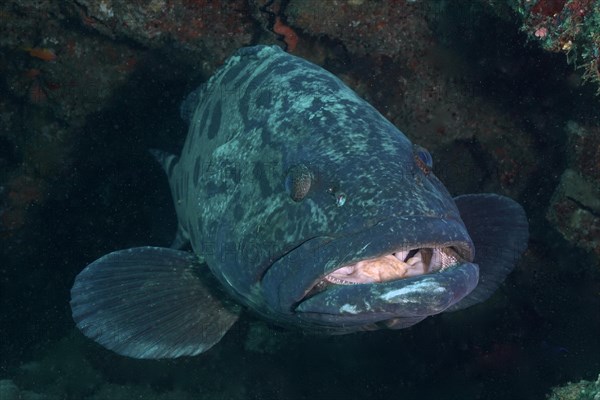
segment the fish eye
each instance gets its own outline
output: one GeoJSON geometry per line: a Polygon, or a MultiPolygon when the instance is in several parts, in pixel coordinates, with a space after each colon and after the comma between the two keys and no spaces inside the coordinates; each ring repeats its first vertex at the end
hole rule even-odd
{"type": "Polygon", "coordinates": [[[285,181],[285,188],[293,201],[298,202],[304,199],[309,192],[312,185],[313,175],[306,165],[302,164],[298,164],[291,167],[288,171],[285,181]]]}
{"type": "Polygon", "coordinates": [[[433,160],[429,152],[424,148],[418,145],[414,145],[414,159],[416,164],[425,174],[429,174],[433,167],[433,160]]]}

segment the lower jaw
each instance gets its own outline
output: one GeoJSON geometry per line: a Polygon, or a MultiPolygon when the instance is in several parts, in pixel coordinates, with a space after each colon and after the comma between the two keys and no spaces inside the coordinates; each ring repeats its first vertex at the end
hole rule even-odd
{"type": "Polygon", "coordinates": [[[382,320],[393,317],[397,314],[392,304],[377,306],[376,297],[381,289],[401,287],[421,277],[412,277],[396,281],[371,284],[345,285],[334,286],[307,298],[308,291],[324,276],[324,272],[330,273],[346,263],[372,258],[393,252],[399,248],[446,247],[453,247],[460,250],[461,258],[470,259],[473,255],[473,246],[465,227],[460,220],[421,216],[406,216],[382,221],[369,228],[352,234],[334,237],[324,236],[316,236],[303,242],[295,248],[274,261],[264,273],[260,280],[261,302],[260,313],[282,322],[301,325],[320,325],[320,321],[332,319],[353,324],[358,315],[368,315],[371,320],[382,320]],[[359,311],[356,315],[339,310],[345,304],[355,305],[359,311]],[[353,300],[361,296],[366,299],[373,297],[373,301],[365,300],[376,306],[369,309],[369,304],[355,304],[353,300]],[[379,308],[383,313],[381,317],[372,317],[379,308]],[[332,306],[327,308],[321,304],[327,302],[332,306]]]}
{"type": "Polygon", "coordinates": [[[478,282],[478,266],[472,263],[462,262],[437,272],[419,276],[379,283],[348,285],[330,285],[322,291],[300,302],[294,310],[297,317],[302,321],[327,330],[345,332],[368,329],[391,328],[402,328],[413,324],[429,316],[440,313],[466,296],[475,288],[478,282]]]}

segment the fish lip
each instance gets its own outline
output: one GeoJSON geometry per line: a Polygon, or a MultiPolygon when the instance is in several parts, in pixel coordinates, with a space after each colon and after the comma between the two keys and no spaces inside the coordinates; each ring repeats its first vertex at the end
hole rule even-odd
{"type": "Polygon", "coordinates": [[[425,318],[442,312],[465,297],[477,286],[479,278],[479,269],[477,265],[469,262],[462,262],[449,267],[439,272],[381,283],[373,283],[353,285],[336,285],[300,302],[294,310],[299,320],[332,332],[342,333],[359,329],[371,329],[391,326],[400,320],[409,320],[417,322],[425,318]]]}
{"type": "MultiPolygon", "coordinates": [[[[474,256],[473,244],[464,225],[460,219],[418,215],[394,217],[381,220],[372,226],[355,233],[333,237],[322,236],[313,238],[274,262],[266,272],[261,282],[263,293],[269,312],[285,316],[304,313],[300,305],[306,300],[306,296],[313,286],[331,272],[351,262],[372,258],[391,253],[401,248],[446,247],[455,247],[461,258],[466,261],[465,266],[474,256]],[[351,259],[345,256],[350,253],[354,254],[351,259]]],[[[361,284],[352,286],[369,286],[373,284],[361,284]]]]}
{"type": "Polygon", "coordinates": [[[464,248],[460,248],[460,243],[450,242],[452,243],[424,243],[419,248],[406,247],[383,254],[375,258],[366,258],[350,264],[346,264],[326,274],[317,282],[313,286],[303,300],[320,291],[331,285],[350,285],[376,283],[384,283],[396,280],[440,272],[447,268],[465,261],[461,254],[465,254],[464,248]]]}

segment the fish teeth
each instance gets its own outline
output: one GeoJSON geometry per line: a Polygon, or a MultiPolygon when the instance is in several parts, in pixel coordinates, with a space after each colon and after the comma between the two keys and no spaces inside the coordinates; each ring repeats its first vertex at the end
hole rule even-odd
{"type": "Polygon", "coordinates": [[[401,251],[393,253],[395,257],[399,259],[400,261],[404,261],[409,253],[410,251],[411,250],[407,250],[405,251],[401,251]]]}
{"type": "Polygon", "coordinates": [[[354,285],[359,284],[358,282],[354,282],[348,281],[331,276],[327,275],[325,278],[325,280],[335,284],[346,285],[354,285]]]}
{"type": "Polygon", "coordinates": [[[452,248],[420,248],[396,252],[372,259],[364,260],[336,269],[325,276],[323,281],[340,285],[350,285],[368,283],[378,283],[422,275],[434,272],[438,272],[458,262],[458,257],[452,248]]]}
{"type": "Polygon", "coordinates": [[[431,261],[431,267],[441,271],[447,268],[452,265],[459,263],[459,258],[453,250],[449,248],[444,248],[442,249],[434,249],[431,261]]]}

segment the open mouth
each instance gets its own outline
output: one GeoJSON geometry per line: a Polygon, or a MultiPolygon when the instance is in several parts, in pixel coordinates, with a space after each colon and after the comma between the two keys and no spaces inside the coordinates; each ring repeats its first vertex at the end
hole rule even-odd
{"type": "Polygon", "coordinates": [[[329,327],[328,329],[342,332],[354,329],[349,327],[363,326],[367,329],[377,329],[382,326],[398,328],[412,325],[429,315],[433,315],[443,311],[460,300],[474,289],[478,281],[478,267],[469,261],[470,254],[469,247],[457,242],[436,247],[423,247],[399,250],[376,257],[364,259],[354,263],[344,265],[321,276],[295,307],[295,311],[302,320],[329,327]]]}
{"type": "Polygon", "coordinates": [[[328,237],[316,237],[306,242],[271,265],[262,280],[262,289],[271,314],[276,313],[291,323],[318,331],[343,332],[356,330],[356,326],[372,327],[385,321],[410,319],[414,323],[428,315],[439,313],[459,301],[474,289],[478,282],[478,266],[473,263],[474,249],[464,226],[459,220],[417,216],[408,216],[383,221],[366,230],[332,239],[328,237]],[[398,227],[419,227],[419,229],[405,229],[400,232],[398,227]]]}
{"type": "Polygon", "coordinates": [[[378,257],[362,260],[355,263],[342,266],[322,277],[307,293],[304,300],[333,286],[344,285],[375,284],[388,282],[440,272],[453,265],[460,263],[463,259],[453,247],[425,247],[398,251],[378,257]]]}
{"type": "Polygon", "coordinates": [[[323,281],[340,285],[345,285],[386,282],[440,271],[459,262],[460,258],[454,249],[448,248],[420,248],[395,252],[375,258],[360,261],[354,264],[346,265],[331,272],[323,277],[323,281]]]}

